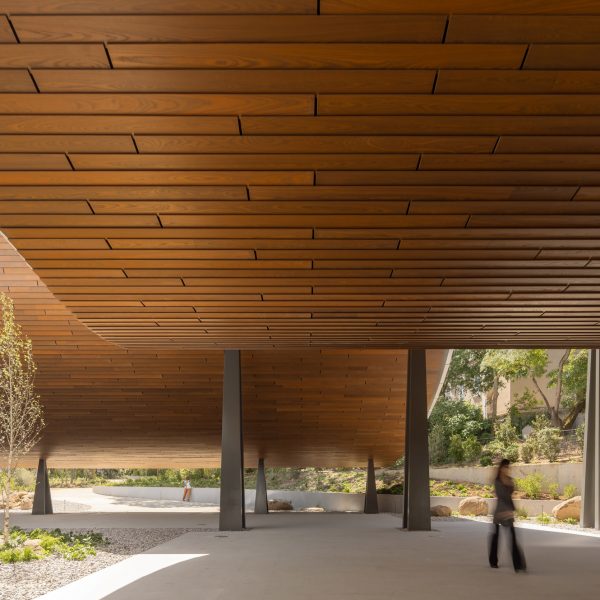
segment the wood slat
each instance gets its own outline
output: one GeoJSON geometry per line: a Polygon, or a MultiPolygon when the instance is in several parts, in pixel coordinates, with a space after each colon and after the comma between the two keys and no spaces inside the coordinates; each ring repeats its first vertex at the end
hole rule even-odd
{"type": "Polygon", "coordinates": [[[8,69],[2,69],[0,72],[0,92],[36,92],[36,89],[32,79],[26,70],[8,69]]]}
{"type": "Polygon", "coordinates": [[[120,94],[113,97],[102,94],[53,94],[49,95],[35,94],[21,96],[8,93],[0,95],[0,114],[74,114],[87,115],[133,113],[152,115],[197,115],[280,114],[300,115],[314,113],[314,101],[311,95],[288,94],[284,95],[249,94],[244,95],[204,94],[120,94]]]}
{"type": "Polygon", "coordinates": [[[377,15],[358,16],[314,15],[216,16],[136,14],[132,15],[121,15],[117,20],[112,16],[84,15],[54,16],[50,15],[18,16],[13,17],[13,23],[21,42],[69,42],[90,42],[163,43],[200,42],[204,43],[225,42],[277,43],[302,42],[362,42],[442,42],[446,21],[445,16],[437,15],[422,16],[418,15],[397,17],[377,15]]]}
{"type": "Polygon", "coordinates": [[[492,136],[314,136],[255,136],[249,135],[235,136],[153,136],[140,135],[135,139],[140,153],[270,153],[279,152],[288,154],[303,153],[368,153],[418,153],[431,151],[438,152],[491,152],[498,139],[492,136]]]}
{"type": "Polygon", "coordinates": [[[339,44],[335,43],[319,44],[315,43],[293,44],[235,44],[184,44],[117,44],[108,45],[113,65],[117,68],[201,68],[289,69],[374,68],[380,69],[399,68],[436,69],[441,68],[520,68],[527,47],[523,44],[509,45],[487,45],[463,44],[454,46],[442,44],[339,44]]]}
{"type": "Polygon", "coordinates": [[[566,45],[532,44],[523,65],[523,69],[598,69],[600,65],[600,60],[598,57],[600,49],[600,44],[572,44],[566,45]]]}
{"type": "MultiPolygon", "coordinates": [[[[318,97],[318,115],[392,115],[413,114],[450,115],[454,114],[489,115],[561,115],[566,114],[599,115],[600,96],[592,95],[545,95],[541,98],[535,95],[513,95],[509,97],[502,95],[409,95],[345,94],[334,95],[324,94],[318,97]]],[[[545,68],[542,64],[537,68],[545,68]]]]}
{"type": "Polygon", "coordinates": [[[585,93],[598,94],[600,90],[600,74],[593,71],[572,70],[568,71],[564,70],[545,71],[539,70],[514,71],[510,70],[483,70],[479,71],[463,70],[443,70],[439,73],[435,86],[435,94],[576,94],[581,94],[585,93]]]}
{"type": "Polygon", "coordinates": [[[428,70],[387,70],[383,73],[379,70],[354,69],[351,79],[347,77],[347,71],[334,69],[312,70],[302,69],[288,70],[276,69],[247,71],[242,69],[162,69],[76,70],[63,69],[41,70],[33,69],[33,75],[41,92],[69,92],[148,93],[152,92],[165,93],[284,93],[365,92],[427,93],[432,89],[436,71],[428,70]]]}
{"type": "MultiPolygon", "coordinates": [[[[465,115],[355,116],[283,117],[241,117],[243,134],[262,135],[280,135],[284,134],[321,135],[465,135],[471,134],[486,135],[600,135],[600,117],[591,115],[519,116],[475,115],[465,115]]],[[[472,101],[476,102],[476,96],[472,96],[472,101]]]]}
{"type": "Polygon", "coordinates": [[[482,3],[477,0],[404,0],[400,5],[394,0],[321,0],[320,10],[322,14],[458,14],[500,14],[517,15],[540,14],[571,14],[596,15],[600,14],[600,8],[594,0],[581,0],[566,3],[562,0],[549,0],[542,3],[537,0],[492,0],[482,3]]]}
{"type": "MultiPolygon", "coordinates": [[[[569,16],[563,13],[559,16],[549,15],[492,15],[474,14],[472,15],[451,15],[445,39],[446,43],[476,43],[480,42],[495,43],[556,43],[560,44],[577,43],[592,43],[597,42],[600,36],[600,18],[589,14],[582,16],[569,16]]],[[[568,3],[564,3],[564,13],[568,11],[568,3]]],[[[481,9],[475,12],[482,13],[481,9]]]]}
{"type": "Polygon", "coordinates": [[[114,153],[137,152],[131,136],[99,135],[0,135],[0,149],[2,153],[23,152],[106,152],[114,153]]]}
{"type": "Polygon", "coordinates": [[[148,14],[267,14],[317,14],[316,0],[294,0],[293,4],[285,0],[171,0],[167,6],[160,0],[92,0],[82,3],[78,0],[1,0],[0,9],[4,12],[15,15],[22,14],[34,15],[45,14],[59,14],[63,15],[82,14],[94,15],[101,14],[123,14],[127,15],[148,14]]]}
{"type": "Polygon", "coordinates": [[[69,157],[76,170],[95,170],[124,171],[141,170],[149,171],[168,170],[233,170],[238,169],[247,171],[256,170],[280,170],[355,169],[359,168],[386,169],[401,169],[414,170],[418,162],[418,154],[313,154],[150,154],[145,155],[107,154],[74,154],[69,157]]]}
{"type": "Polygon", "coordinates": [[[62,45],[50,44],[3,44],[0,48],[0,68],[109,68],[110,66],[106,53],[102,45],[98,44],[66,44],[62,45]]]}
{"type": "MultiPolygon", "coordinates": [[[[6,116],[0,115],[0,132],[14,134],[136,134],[141,133],[158,134],[239,134],[238,120],[234,117],[172,116],[123,115],[98,116],[69,115],[16,115],[6,116]]],[[[20,97],[13,97],[16,102],[20,101],[20,97]]]]}

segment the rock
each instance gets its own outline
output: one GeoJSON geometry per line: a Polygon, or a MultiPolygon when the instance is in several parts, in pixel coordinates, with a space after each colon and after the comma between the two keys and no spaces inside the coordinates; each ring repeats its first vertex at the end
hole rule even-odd
{"type": "Polygon", "coordinates": [[[20,508],[23,510],[29,510],[33,508],[33,503],[32,499],[26,497],[22,500],[20,504],[20,508]]]}
{"type": "Polygon", "coordinates": [[[487,516],[489,512],[489,509],[487,501],[478,497],[467,497],[460,502],[458,510],[459,514],[465,516],[487,516]]]}
{"type": "Polygon", "coordinates": [[[431,507],[430,512],[431,516],[440,517],[447,517],[451,516],[452,512],[450,508],[444,505],[438,505],[431,507]]]}
{"type": "Polygon", "coordinates": [[[320,507],[304,507],[306,508],[302,508],[300,512],[320,513],[322,513],[326,512],[324,508],[320,507]]]}
{"type": "Polygon", "coordinates": [[[36,548],[40,546],[41,546],[41,540],[39,539],[28,539],[23,543],[23,547],[27,547],[36,548]]]}
{"type": "Polygon", "coordinates": [[[569,518],[580,519],[581,503],[581,496],[576,496],[564,501],[554,507],[552,513],[555,518],[559,520],[563,520],[569,518]]]}
{"type": "Polygon", "coordinates": [[[268,500],[268,506],[269,510],[275,510],[273,511],[282,510],[293,510],[293,506],[292,506],[291,502],[282,500],[268,500]]]}

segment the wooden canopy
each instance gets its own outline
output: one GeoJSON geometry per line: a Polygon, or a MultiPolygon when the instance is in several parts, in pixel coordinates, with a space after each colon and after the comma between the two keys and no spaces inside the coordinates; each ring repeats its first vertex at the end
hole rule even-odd
{"type": "Polygon", "coordinates": [[[591,346],[599,343],[600,219],[600,3],[592,0],[41,0],[0,0],[0,227],[54,294],[85,324],[106,339],[128,348],[325,347],[591,346]]]}
{"type": "MultiPolygon", "coordinates": [[[[45,408],[46,428],[42,442],[23,464],[35,467],[39,455],[46,456],[51,467],[207,467],[220,465],[221,405],[223,382],[223,352],[219,350],[190,350],[159,348],[123,349],[91,332],[54,296],[13,247],[0,234],[0,288],[14,299],[17,319],[32,340],[38,369],[37,388],[45,408]]],[[[301,349],[263,349],[242,351],[242,372],[246,463],[254,467],[260,455],[271,466],[364,466],[370,456],[379,464],[390,464],[404,454],[407,351],[388,349],[301,349]]],[[[428,351],[428,403],[434,398],[444,367],[445,351],[428,351]]]]}

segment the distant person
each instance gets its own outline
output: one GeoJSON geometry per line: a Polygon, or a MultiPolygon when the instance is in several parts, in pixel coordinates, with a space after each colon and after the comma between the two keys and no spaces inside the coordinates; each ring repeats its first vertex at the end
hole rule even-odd
{"type": "Polygon", "coordinates": [[[489,558],[489,563],[492,568],[498,568],[498,543],[500,526],[506,527],[510,531],[512,546],[512,559],[515,572],[526,571],[526,565],[524,556],[516,540],[516,533],[514,525],[514,515],[515,507],[512,499],[512,495],[514,491],[514,484],[512,479],[509,474],[509,469],[510,461],[506,459],[502,459],[500,463],[494,483],[497,500],[496,508],[493,517],[493,531],[490,539],[489,558]]]}
{"type": "Polygon", "coordinates": [[[191,501],[191,497],[192,489],[191,481],[189,479],[185,479],[183,482],[184,488],[183,501],[191,501]]]}

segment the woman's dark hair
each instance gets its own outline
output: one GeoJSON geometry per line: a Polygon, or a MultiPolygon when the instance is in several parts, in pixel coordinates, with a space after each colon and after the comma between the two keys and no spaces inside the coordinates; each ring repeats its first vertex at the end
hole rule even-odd
{"type": "Polygon", "coordinates": [[[510,461],[505,458],[500,461],[496,475],[497,480],[500,476],[502,469],[507,467],[510,465],[510,461]]]}

